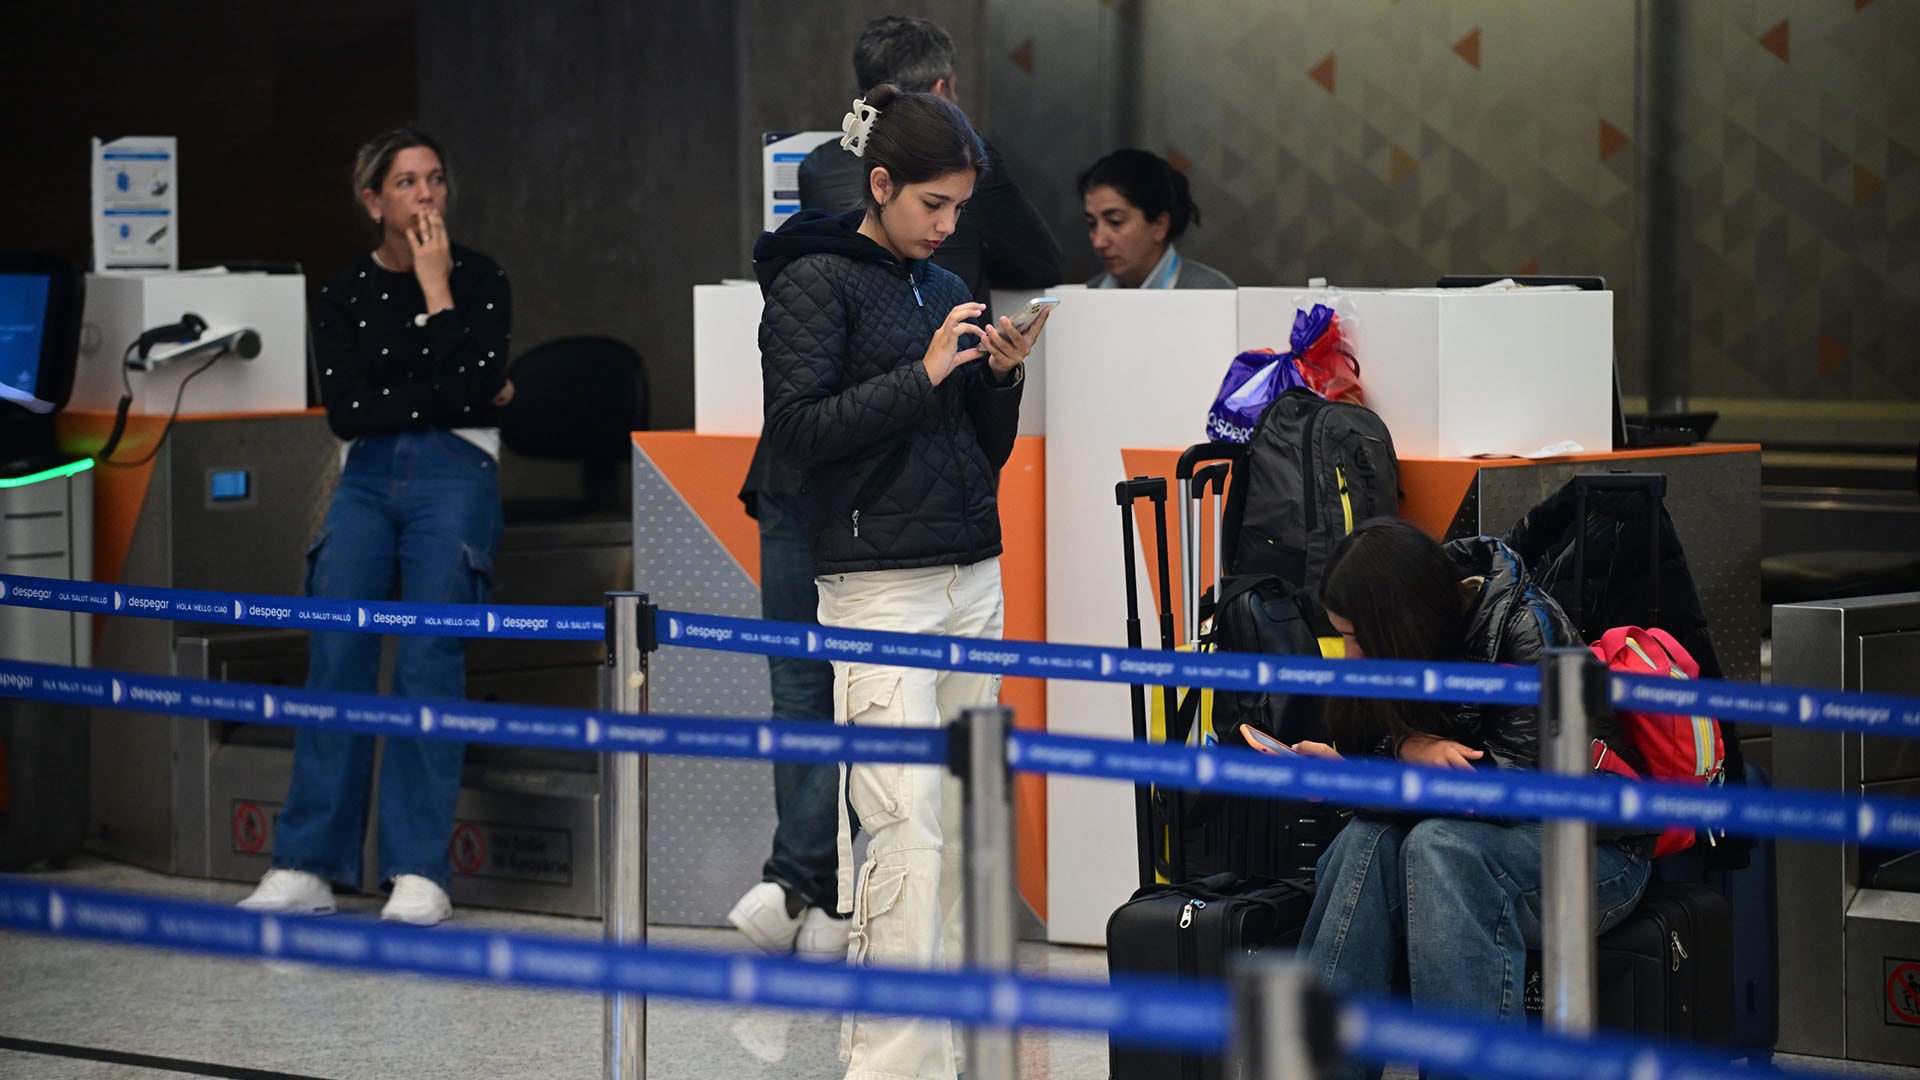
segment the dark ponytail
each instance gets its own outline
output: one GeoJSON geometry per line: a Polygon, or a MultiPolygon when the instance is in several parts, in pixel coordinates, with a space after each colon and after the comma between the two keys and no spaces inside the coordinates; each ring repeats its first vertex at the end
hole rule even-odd
{"type": "MultiPolygon", "coordinates": [[[[889,83],[870,89],[864,101],[879,112],[867,137],[862,164],[868,176],[875,167],[885,168],[896,189],[906,185],[926,182],[955,172],[972,170],[977,178],[986,168],[985,148],[962,111],[948,99],[929,93],[908,93],[889,83]]],[[[862,185],[868,208],[878,210],[871,183],[862,185]]]]}
{"type": "Polygon", "coordinates": [[[1177,240],[1189,225],[1201,224],[1200,209],[1191,198],[1187,177],[1163,158],[1146,150],[1128,148],[1115,151],[1098,160],[1078,176],[1078,190],[1083,197],[1095,187],[1111,187],[1142,212],[1149,224],[1165,214],[1170,215],[1169,241],[1177,240]]]}

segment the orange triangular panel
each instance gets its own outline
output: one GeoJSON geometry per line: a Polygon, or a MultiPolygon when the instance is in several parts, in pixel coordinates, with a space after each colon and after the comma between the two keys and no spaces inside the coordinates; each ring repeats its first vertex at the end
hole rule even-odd
{"type": "Polygon", "coordinates": [[[1029,38],[1024,41],[1013,51],[1011,57],[1013,64],[1024,73],[1030,75],[1034,73],[1034,60],[1035,44],[1033,38],[1029,38]]]}
{"type": "Polygon", "coordinates": [[[1849,358],[1849,350],[1842,344],[1829,336],[1823,334],[1819,341],[1818,366],[1820,374],[1828,374],[1843,366],[1849,358]]]}
{"type": "Polygon", "coordinates": [[[1540,261],[1536,258],[1529,260],[1521,266],[1517,273],[1522,276],[1532,276],[1540,273],[1540,261]]]}
{"type": "Polygon", "coordinates": [[[1759,42],[1764,48],[1775,55],[1783,62],[1789,62],[1789,20],[1783,19],[1760,37],[1759,42]]]}
{"type": "Polygon", "coordinates": [[[1627,134],[1603,118],[1599,122],[1599,160],[1605,162],[1629,142],[1627,134]]]}
{"type": "Polygon", "coordinates": [[[1856,206],[1863,204],[1883,189],[1886,183],[1883,179],[1860,164],[1856,162],[1853,169],[1853,198],[1856,206]]]}
{"type": "Polygon", "coordinates": [[[757,439],[753,436],[721,436],[679,432],[635,432],[634,442],[693,513],[758,586],[760,577],[758,525],[746,512],[737,495],[745,479],[757,439]]]}
{"type": "Polygon", "coordinates": [[[1330,93],[1335,91],[1335,55],[1330,53],[1318,64],[1309,71],[1310,78],[1330,93]]]}
{"type": "Polygon", "coordinates": [[[1417,159],[1395,144],[1390,151],[1391,164],[1390,166],[1392,182],[1398,182],[1411,174],[1418,169],[1419,163],[1417,159]]]}
{"type": "Polygon", "coordinates": [[[1480,54],[1481,34],[1479,28],[1475,28],[1453,46],[1453,50],[1475,69],[1479,69],[1481,65],[1480,54]]]}

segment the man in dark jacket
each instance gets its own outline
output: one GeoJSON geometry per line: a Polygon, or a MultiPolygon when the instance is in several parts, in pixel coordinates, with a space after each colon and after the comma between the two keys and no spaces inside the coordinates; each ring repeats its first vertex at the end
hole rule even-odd
{"type": "MultiPolygon", "coordinates": [[[[762,880],[729,913],[729,921],[761,949],[823,960],[844,958],[847,945],[846,921],[834,917],[838,768],[832,765],[776,763],[774,767],[778,824],[762,880]]],[[[1035,208],[1014,185],[990,142],[986,147],[988,167],[952,233],[930,260],[957,275],[974,300],[987,304],[989,287],[1044,289],[1062,280],[1062,252],[1035,208]]],[[[740,497],[760,525],[762,616],[790,622],[817,622],[816,568],[809,553],[798,463],[779,460],[765,439],[758,445],[740,497]]],[[[869,22],[855,46],[852,64],[861,96],[882,82],[955,100],[955,54],[952,40],[940,27],[924,19],[889,16],[869,22]]],[[[867,176],[862,160],[833,140],[823,143],[803,161],[799,173],[802,207],[841,213],[862,207],[867,176]]],[[[833,716],[831,667],[824,661],[769,657],[773,716],[830,722],[833,716]]],[[[1010,449],[1013,430],[1007,430],[1007,450],[997,450],[996,467],[1010,449]]]]}
{"type": "MultiPolygon", "coordinates": [[[[1062,252],[1037,210],[1015,184],[990,140],[985,140],[988,165],[952,236],[943,244],[932,260],[962,278],[976,302],[989,303],[989,288],[1045,288],[1060,282],[1063,274],[1062,252]]],[[[954,43],[940,27],[924,19],[888,16],[870,22],[856,45],[853,61],[861,97],[881,83],[893,83],[906,92],[929,92],[956,102],[954,43]]],[[[867,177],[860,159],[831,139],[815,148],[798,168],[801,206],[843,213],[862,205],[867,177]]]]}

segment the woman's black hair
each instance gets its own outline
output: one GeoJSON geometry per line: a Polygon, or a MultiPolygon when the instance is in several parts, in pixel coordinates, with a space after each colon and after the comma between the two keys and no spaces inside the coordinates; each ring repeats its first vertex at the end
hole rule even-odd
{"type": "MultiPolygon", "coordinates": [[[[869,177],[873,168],[884,167],[897,190],[906,185],[926,182],[956,172],[972,169],[976,178],[987,169],[985,147],[961,110],[949,100],[929,93],[906,93],[891,84],[882,84],[868,93],[864,101],[878,111],[864,149],[863,167],[869,177]]],[[[880,209],[869,182],[862,187],[870,210],[880,209]]]]}
{"type": "Polygon", "coordinates": [[[1095,187],[1111,187],[1142,212],[1149,224],[1164,214],[1170,214],[1169,243],[1181,236],[1190,224],[1197,226],[1201,221],[1200,209],[1191,197],[1187,177],[1159,155],[1140,149],[1124,148],[1104,156],[1080,174],[1077,180],[1078,190],[1083,197],[1095,187]]]}
{"type": "MultiPolygon", "coordinates": [[[[412,147],[421,147],[432,151],[439,160],[446,186],[448,206],[450,210],[454,190],[452,170],[445,152],[435,139],[410,126],[379,133],[361,146],[357,152],[352,174],[353,192],[356,208],[360,205],[361,193],[367,191],[380,192],[399,152],[412,147]]],[[[376,221],[373,226],[376,236],[380,234],[380,226],[376,221]]]]}
{"type": "MultiPolygon", "coordinates": [[[[1467,619],[1462,600],[1458,570],[1435,541],[1419,528],[1400,518],[1376,518],[1362,523],[1335,548],[1324,577],[1320,598],[1327,610],[1349,620],[1363,656],[1374,659],[1439,660],[1452,656],[1464,634],[1467,619]]],[[[1329,731],[1344,753],[1369,753],[1385,738],[1395,748],[1410,734],[1440,732],[1442,711],[1438,704],[1376,699],[1333,698],[1327,703],[1329,731]]]]}

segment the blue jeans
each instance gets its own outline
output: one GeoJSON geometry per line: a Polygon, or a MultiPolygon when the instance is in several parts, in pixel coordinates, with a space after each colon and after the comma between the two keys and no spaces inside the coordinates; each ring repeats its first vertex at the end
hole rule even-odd
{"type": "MultiPolygon", "coordinates": [[[[503,526],[497,464],[484,451],[443,429],[359,439],[352,448],[319,535],[308,554],[307,595],[327,599],[385,600],[394,594],[397,575],[399,600],[418,603],[479,603],[487,599],[494,555],[503,526]]],[[[302,728],[297,732],[291,786],[276,825],[273,866],[307,871],[348,886],[358,886],[374,753],[374,736],[302,728]]],[[[446,740],[388,738],[379,772],[378,865],[381,880],[413,873],[448,887],[448,848],[465,744],[446,740]]],[[[397,637],[393,692],[402,697],[457,700],[465,698],[464,640],[410,635],[397,637]]],[[[311,635],[308,689],[377,693],[381,638],[374,634],[318,631],[311,635]]]]}
{"type": "MultiPolygon", "coordinates": [[[[836,910],[838,763],[774,762],[773,766],[777,823],[770,856],[763,868],[763,880],[779,884],[811,905],[832,912],[836,910]]],[[[760,535],[762,614],[768,620],[813,623],[818,621],[818,597],[801,495],[758,493],[757,516],[760,535]]],[[[831,724],[834,720],[832,667],[828,661],[772,656],[768,657],[773,717],[831,724]]]]}
{"type": "MultiPolygon", "coordinates": [[[[1345,826],[1318,862],[1316,897],[1301,936],[1301,952],[1322,984],[1336,992],[1384,995],[1392,988],[1397,961],[1404,952],[1410,997],[1417,1007],[1469,1012],[1513,1021],[1522,1017],[1526,951],[1540,946],[1541,890],[1540,825],[1536,822],[1516,823],[1433,818],[1410,825],[1355,818],[1345,826]]],[[[1608,842],[1595,846],[1596,935],[1620,923],[1637,905],[1650,875],[1649,862],[1608,842]]]]}

